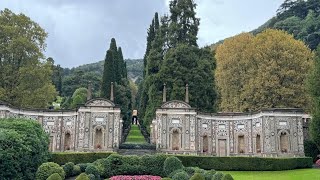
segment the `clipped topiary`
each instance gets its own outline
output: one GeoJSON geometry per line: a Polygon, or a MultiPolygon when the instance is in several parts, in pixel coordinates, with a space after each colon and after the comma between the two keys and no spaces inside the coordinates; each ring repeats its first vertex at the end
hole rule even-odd
{"type": "Polygon", "coordinates": [[[196,173],[189,179],[192,180],[205,180],[205,177],[200,173],[196,173]]]}
{"type": "Polygon", "coordinates": [[[100,177],[99,170],[95,166],[91,164],[92,165],[90,165],[86,168],[85,173],[88,174],[90,179],[91,179],[90,173],[91,174],[96,178],[94,179],[100,179],[100,177]]]}
{"type": "Polygon", "coordinates": [[[161,178],[161,180],[173,180],[170,178],[161,178]]]}
{"type": "Polygon", "coordinates": [[[182,172],[179,172],[172,177],[172,180],[189,180],[190,177],[188,175],[185,171],[180,171],[182,172]]]}
{"type": "Polygon", "coordinates": [[[216,171],[214,170],[209,170],[204,173],[205,180],[211,180],[214,175],[215,173],[216,175],[216,171]]]}
{"type": "Polygon", "coordinates": [[[66,163],[66,164],[62,166],[65,172],[66,176],[66,177],[70,177],[73,176],[74,163],[73,162],[70,162],[66,163]]]}
{"type": "Polygon", "coordinates": [[[72,176],[76,176],[80,174],[81,173],[81,169],[80,166],[76,165],[74,165],[73,168],[72,172],[72,176]]]}
{"type": "Polygon", "coordinates": [[[222,179],[224,175],[224,174],[220,172],[216,172],[213,176],[211,180],[222,180],[222,179]]]}
{"type": "Polygon", "coordinates": [[[88,176],[90,180],[99,180],[101,178],[97,178],[94,174],[89,174],[88,176]]]}
{"type": "Polygon", "coordinates": [[[36,180],[45,180],[51,175],[55,173],[57,173],[62,177],[60,178],[65,179],[65,173],[62,167],[61,168],[58,164],[51,162],[46,162],[48,163],[43,163],[38,169],[36,173],[36,180]]]}
{"type": "Polygon", "coordinates": [[[57,173],[55,173],[51,175],[45,180],[62,180],[61,176],[57,173]]]}
{"type": "Polygon", "coordinates": [[[75,179],[78,180],[90,180],[89,176],[87,174],[83,173],[82,173],[75,179]]]}
{"type": "Polygon", "coordinates": [[[229,174],[225,174],[222,179],[223,180],[234,180],[232,176],[229,174]]]}
{"type": "MultiPolygon", "coordinates": [[[[184,171],[183,169],[179,169],[172,172],[168,175],[169,178],[173,178],[174,175],[181,172],[186,172],[186,171],[184,171]]],[[[188,174],[188,173],[187,174],[188,174]]],[[[189,175],[188,175],[189,176],[189,175]]]]}
{"type": "Polygon", "coordinates": [[[170,173],[174,172],[174,171],[179,169],[183,169],[183,167],[184,167],[182,163],[178,158],[174,156],[171,156],[167,158],[166,159],[164,162],[164,167],[163,165],[165,175],[168,176],[169,176],[170,173]]]}
{"type": "Polygon", "coordinates": [[[77,164],[80,168],[81,172],[85,172],[86,167],[92,163],[79,163],[81,164],[77,164]]]}

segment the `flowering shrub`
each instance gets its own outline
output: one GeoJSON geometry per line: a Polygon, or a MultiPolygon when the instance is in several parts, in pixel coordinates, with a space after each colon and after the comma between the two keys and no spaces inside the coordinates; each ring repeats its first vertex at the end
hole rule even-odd
{"type": "Polygon", "coordinates": [[[316,164],[319,168],[320,166],[320,160],[319,158],[316,162],[316,164]]]}
{"type": "Polygon", "coordinates": [[[161,180],[161,177],[159,176],[143,175],[141,176],[114,176],[109,179],[111,180],[161,180]]]}

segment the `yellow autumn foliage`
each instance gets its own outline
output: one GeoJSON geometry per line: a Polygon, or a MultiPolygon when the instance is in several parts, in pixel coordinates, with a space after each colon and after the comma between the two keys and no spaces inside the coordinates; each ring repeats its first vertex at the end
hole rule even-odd
{"type": "Polygon", "coordinates": [[[307,46],[301,41],[296,40],[290,35],[283,31],[269,29],[255,36],[248,33],[243,33],[234,37],[225,40],[216,50],[216,57],[217,67],[215,72],[216,82],[219,94],[219,110],[233,112],[254,111],[266,108],[276,108],[293,107],[306,108],[308,104],[306,89],[306,80],[308,72],[312,64],[313,54],[307,46]]]}

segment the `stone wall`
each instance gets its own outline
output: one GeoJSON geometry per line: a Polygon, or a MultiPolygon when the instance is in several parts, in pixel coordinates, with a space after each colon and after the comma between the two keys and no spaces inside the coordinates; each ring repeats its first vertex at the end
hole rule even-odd
{"type": "Polygon", "coordinates": [[[268,109],[255,113],[250,114],[240,113],[230,113],[204,114],[198,113],[185,102],[179,101],[170,101],[163,104],[156,112],[156,118],[151,126],[152,140],[156,145],[158,151],[175,154],[199,154],[221,156],[258,156],[271,157],[294,156],[304,156],[303,139],[304,141],[304,121],[310,120],[310,116],[306,114],[300,109],[268,109]]]}
{"type": "Polygon", "coordinates": [[[92,99],[76,111],[58,111],[36,110],[26,110],[14,108],[4,104],[0,104],[0,118],[21,118],[38,121],[49,135],[50,141],[49,149],[54,152],[59,151],[112,151],[118,149],[121,140],[122,122],[120,115],[120,108],[116,107],[114,103],[105,99],[92,99]]]}

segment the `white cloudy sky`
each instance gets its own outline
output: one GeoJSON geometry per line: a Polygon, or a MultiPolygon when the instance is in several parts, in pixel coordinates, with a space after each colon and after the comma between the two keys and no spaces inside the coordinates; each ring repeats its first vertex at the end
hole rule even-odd
{"type": "MultiPolygon", "coordinates": [[[[60,64],[64,67],[73,67],[98,61],[104,59],[105,53],[109,46],[110,39],[113,37],[117,39],[117,44],[122,47],[125,58],[142,58],[145,50],[147,29],[149,26],[155,12],[159,12],[160,15],[168,12],[168,0],[0,0],[0,9],[8,8],[16,13],[24,13],[39,24],[48,32],[46,56],[51,57],[55,60],[56,64],[60,64]]],[[[196,0],[198,5],[197,10],[197,15],[201,20],[198,42],[200,46],[208,45],[239,33],[253,30],[275,15],[278,8],[284,0],[196,0]]]]}

